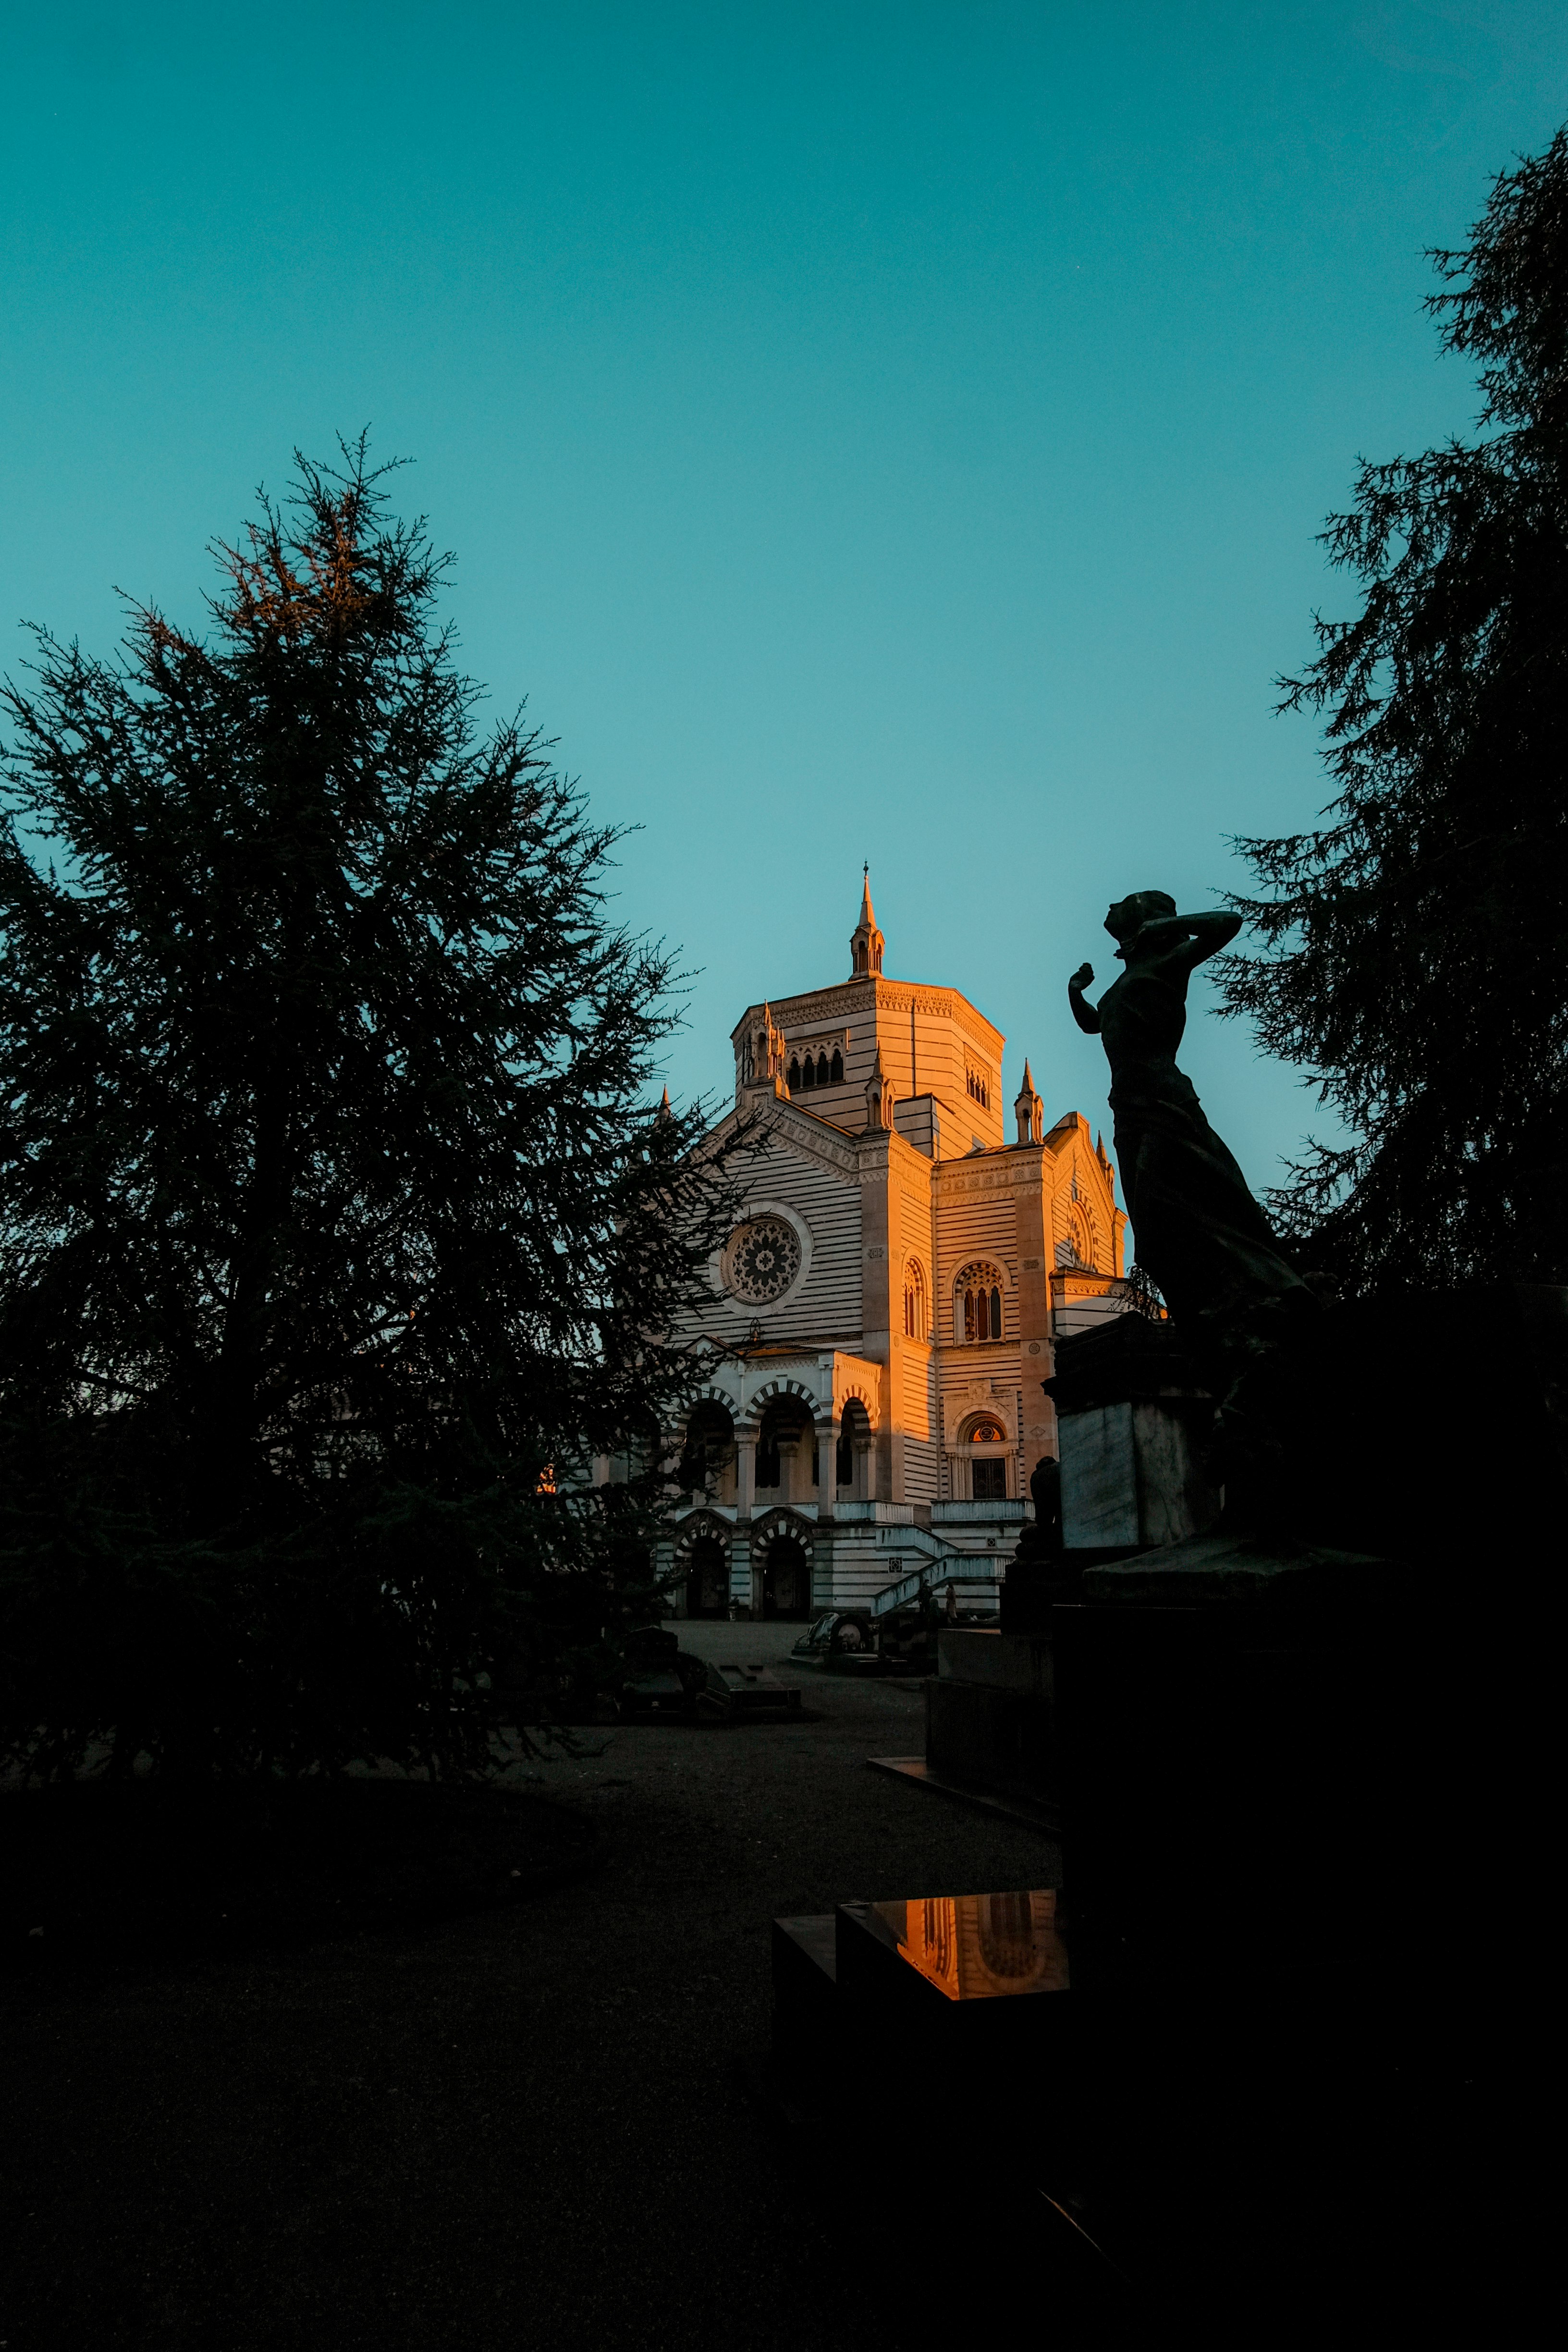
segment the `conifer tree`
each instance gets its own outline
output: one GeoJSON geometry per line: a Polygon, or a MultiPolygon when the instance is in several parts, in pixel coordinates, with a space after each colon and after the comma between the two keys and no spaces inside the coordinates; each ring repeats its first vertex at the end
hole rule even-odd
{"type": "Polygon", "coordinates": [[[1361,469],[1353,509],[1331,520],[1324,542],[1364,590],[1355,618],[1318,624],[1319,657],[1286,688],[1283,708],[1328,713],[1326,758],[1338,794],[1318,831],[1239,844],[1268,894],[1232,901],[1262,937],[1262,953],[1230,957],[1223,975],[1230,1011],[1252,1017],[1263,1045],[1306,1069],[1352,1131],[1344,1147],[1313,1146],[1272,1203],[1313,1261],[1361,1290],[1398,1280],[1568,1279],[1568,131],[1498,180],[1467,248],[1432,256],[1445,288],[1430,299],[1447,350],[1479,362],[1483,399],[1477,438],[1361,469]]]}
{"type": "Polygon", "coordinates": [[[39,634],[31,678],[7,687],[9,812],[0,867],[0,1743],[37,1771],[69,1771],[96,1742],[185,1771],[330,1769],[374,1754],[459,1772],[483,1766],[508,1662],[551,1675],[647,1602],[659,1419],[694,1373],[690,1356],[668,1341],[728,1214],[722,1170],[692,1151],[703,1118],[652,1110],[649,1083],[672,1017],[670,956],[612,927],[604,886],[614,841],[520,716],[485,730],[434,609],[446,568],[421,525],[395,520],[361,441],[334,473],[300,460],[296,490],[220,555],[223,583],[199,635],[137,606],[114,664],[39,634]],[[630,1451],[641,1466],[629,1484],[594,1488],[591,1457],[630,1451]]]}

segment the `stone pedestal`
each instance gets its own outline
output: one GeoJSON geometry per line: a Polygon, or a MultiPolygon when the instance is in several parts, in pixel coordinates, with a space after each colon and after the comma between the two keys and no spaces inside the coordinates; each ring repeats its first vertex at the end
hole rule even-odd
{"type": "Polygon", "coordinates": [[[1212,1401],[1173,1326],[1129,1314],[1058,1344],[1056,1374],[1043,1385],[1058,1414],[1063,1538],[1068,1549],[1141,1550],[1182,1540],[1215,1523],[1221,1503],[1203,1467],[1203,1449],[1212,1419],[1212,1401]]]}
{"type": "Polygon", "coordinates": [[[1191,1960],[1212,1992],[1226,1981],[1254,1988],[1295,1973],[1317,1934],[1312,1883],[1331,1870],[1337,1913],[1356,1921],[1358,1963],[1365,1970],[1408,1957],[1446,1853],[1463,1845],[1472,1783],[1462,1697],[1446,1641],[1415,1603],[1415,1579],[1402,1564],[1247,1537],[1210,1537],[1086,1572],[1081,1601],[1057,1608],[1053,1622],[1065,1876],[1090,1975],[1122,1985],[1172,1981],[1174,1919],[1202,1920],[1191,1960]]]}
{"type": "Polygon", "coordinates": [[[1049,1635],[1012,1634],[988,1629],[953,1628],[938,1634],[938,1674],[927,1683],[927,1764],[950,1781],[1038,1803],[1053,1802],[1057,1790],[1053,1648],[1049,1635]]]}

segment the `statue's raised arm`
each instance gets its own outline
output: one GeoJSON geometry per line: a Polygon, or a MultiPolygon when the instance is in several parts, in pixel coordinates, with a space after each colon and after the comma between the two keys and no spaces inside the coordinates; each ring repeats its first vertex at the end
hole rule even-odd
{"type": "Polygon", "coordinates": [[[1068,981],[1069,1008],[1079,1029],[1089,1034],[1099,1034],[1101,1026],[1099,1012],[1086,1002],[1083,991],[1094,982],[1093,966],[1086,961],[1068,981]]]}

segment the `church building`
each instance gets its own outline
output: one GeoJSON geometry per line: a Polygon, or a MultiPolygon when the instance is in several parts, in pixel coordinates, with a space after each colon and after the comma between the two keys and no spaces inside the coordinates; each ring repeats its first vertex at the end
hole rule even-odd
{"type": "Polygon", "coordinates": [[[692,1614],[807,1615],[825,1605],[859,1603],[918,1567],[934,1573],[955,1553],[996,1555],[999,1573],[1027,1510],[1028,1477],[1040,1455],[1057,1452],[1053,1411],[1039,1385],[1051,1372],[1051,1339],[1122,1305],[1122,1215],[1106,1149],[1075,1111],[1047,1126],[1027,1064],[1007,1137],[1000,1087],[1004,1034],[954,987],[889,979],[867,875],[847,979],[794,997],[749,1006],[732,1032],[736,1101],[718,1134],[748,1121],[753,1146],[742,1163],[745,1209],[708,1270],[710,1292],[692,1328],[725,1351],[671,1442],[682,1483],[662,1567],[678,1577],[675,1605],[692,1614]]]}

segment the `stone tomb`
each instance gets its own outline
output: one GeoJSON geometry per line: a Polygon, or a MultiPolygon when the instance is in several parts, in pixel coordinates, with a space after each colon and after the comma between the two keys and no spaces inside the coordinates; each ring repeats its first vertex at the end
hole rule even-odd
{"type": "Polygon", "coordinates": [[[1205,1479],[1200,1458],[1212,1412],[1211,1401],[1170,1327],[1128,1312],[1058,1344],[1054,1376],[1043,1384],[1057,1407],[1059,1451],[1060,1529],[1053,1550],[1026,1528],[1004,1585],[1001,1628],[944,1630],[938,1638],[938,1674],[927,1685],[925,1785],[1001,1799],[1051,1824],[1059,1801],[1054,1613],[1062,1602],[1079,1601],[1085,1573],[1143,1555],[1156,1559],[1212,1524],[1220,1500],[1205,1479]]]}
{"type": "Polygon", "coordinates": [[[1058,1780],[1056,1741],[1054,1649],[1049,1633],[1018,1633],[990,1628],[947,1628],[938,1632],[938,1673],[926,1683],[926,1761],[929,1770],[953,1788],[992,1795],[1043,1815],[1043,1825],[1054,1826],[1058,1780]]]}
{"type": "Polygon", "coordinates": [[[1059,2060],[1069,1965],[1053,1888],[840,1903],[833,1913],[776,1919],[773,1927],[773,2065],[780,2102],[809,2114],[842,2064],[874,2059],[939,2107],[970,2116],[985,2106],[989,2092],[1016,2078],[1016,2067],[1026,2057],[1059,2060]]]}
{"type": "Polygon", "coordinates": [[[1437,2299],[1463,2314],[1477,2273],[1474,2200],[1456,2213],[1453,2164],[1479,2122],[1472,2068],[1454,2042],[1449,2011],[1466,1989],[1462,1965],[1412,1990],[1369,1988],[1362,1971],[1361,1919],[1337,1903],[1332,1884],[1305,1882],[1292,1951],[1256,1982],[1226,1969],[1208,1921],[1177,1894],[1160,1926],[1164,1969],[1131,1990],[1092,1937],[1077,1932],[1055,1889],[842,1903],[831,1913],[773,1921],[771,2105],[816,2152],[834,2211],[851,2197],[867,2243],[893,2249],[904,2277],[929,2286],[956,2263],[969,2321],[989,2326],[1014,2307],[1021,2288],[1081,2342],[1160,2341],[1178,2312],[1200,2314],[1208,2342],[1295,2342],[1297,2328],[1339,2329],[1348,2309],[1375,2326],[1414,2321],[1437,2299]],[[845,2087],[875,2084],[879,2159],[868,2179],[864,2137],[842,2132],[845,2087]],[[956,2234],[942,2219],[960,2185],[969,2216],[956,2234]]]}

